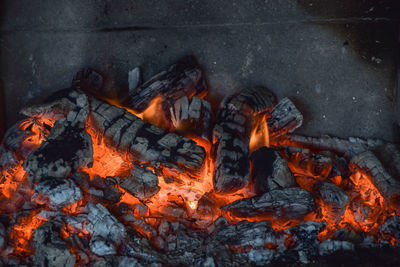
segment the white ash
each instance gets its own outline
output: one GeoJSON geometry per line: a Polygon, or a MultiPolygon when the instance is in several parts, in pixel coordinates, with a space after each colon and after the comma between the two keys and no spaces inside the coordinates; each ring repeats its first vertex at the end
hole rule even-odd
{"type": "Polygon", "coordinates": [[[332,254],[333,252],[340,251],[350,251],[354,250],[354,244],[347,241],[341,241],[328,239],[319,244],[318,249],[319,249],[319,253],[321,256],[324,255],[332,254]]]}
{"type": "Polygon", "coordinates": [[[108,240],[107,240],[100,236],[93,236],[90,241],[90,248],[94,254],[101,256],[110,255],[115,255],[116,253],[116,249],[114,245],[108,240]]]}
{"type": "Polygon", "coordinates": [[[46,204],[47,200],[50,208],[57,210],[67,205],[75,203],[82,199],[82,193],[79,187],[77,187],[73,181],[68,179],[47,179],[34,187],[35,192],[31,199],[33,201],[39,204],[46,204]]]}

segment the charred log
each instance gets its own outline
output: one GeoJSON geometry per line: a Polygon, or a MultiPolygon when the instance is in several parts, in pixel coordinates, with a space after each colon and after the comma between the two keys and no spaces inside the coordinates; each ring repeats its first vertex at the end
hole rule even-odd
{"type": "Polygon", "coordinates": [[[374,152],[385,168],[393,177],[400,181],[400,151],[399,146],[391,143],[386,143],[380,146],[379,146],[374,149],[374,152]]]}
{"type": "Polygon", "coordinates": [[[275,103],[275,96],[265,88],[252,88],[235,95],[225,98],[221,105],[217,115],[216,125],[213,131],[213,152],[215,159],[214,188],[218,191],[226,193],[230,192],[234,192],[248,184],[250,178],[249,155],[249,146],[250,134],[255,122],[254,115],[266,112],[272,109],[275,103]]]}
{"type": "Polygon", "coordinates": [[[235,216],[242,217],[247,217],[262,216],[287,219],[300,219],[309,213],[314,210],[314,200],[312,194],[305,190],[298,188],[288,188],[280,190],[273,190],[262,195],[247,199],[241,199],[222,207],[222,209],[229,211],[235,216]]]}
{"type": "Polygon", "coordinates": [[[173,133],[168,133],[164,130],[148,123],[118,107],[102,102],[90,97],[92,112],[89,118],[90,125],[100,133],[100,137],[104,137],[107,144],[116,148],[122,152],[129,152],[138,157],[138,160],[149,162],[168,162],[180,165],[189,171],[199,171],[204,161],[205,155],[204,149],[191,140],[187,138],[179,136],[173,133]]]}
{"type": "Polygon", "coordinates": [[[136,197],[140,199],[145,199],[150,197],[156,194],[160,189],[158,185],[158,177],[150,170],[139,165],[135,164],[129,176],[125,178],[120,179],[119,185],[126,190],[131,194],[136,197]]]}
{"type": "Polygon", "coordinates": [[[271,112],[271,117],[267,120],[268,126],[269,137],[271,141],[287,133],[291,133],[302,125],[303,121],[303,117],[299,110],[295,106],[288,98],[284,98],[277,104],[271,112]]]}
{"type": "Polygon", "coordinates": [[[323,211],[328,218],[335,222],[339,222],[344,214],[349,198],[347,194],[339,187],[329,182],[318,182],[314,187],[314,192],[316,196],[317,201],[322,207],[323,211]]]}
{"type": "Polygon", "coordinates": [[[385,169],[381,163],[371,151],[366,151],[359,154],[352,158],[350,164],[350,168],[354,171],[358,171],[368,178],[386,200],[396,209],[400,209],[400,182],[393,178],[385,169]]]}
{"type": "Polygon", "coordinates": [[[195,95],[199,95],[205,93],[206,89],[206,84],[201,70],[193,57],[189,56],[182,59],[172,66],[166,71],[164,71],[156,75],[148,81],[131,91],[129,95],[122,103],[123,106],[133,109],[139,112],[142,112],[156,96],[160,95],[165,99],[171,98],[176,100],[184,96],[191,97],[195,95]]]}
{"type": "Polygon", "coordinates": [[[210,128],[211,126],[212,112],[210,103],[204,100],[197,97],[193,97],[190,102],[188,97],[184,96],[176,101],[170,109],[170,118],[172,122],[172,131],[179,133],[184,133],[190,135],[199,136],[205,140],[210,141],[210,128]]]}
{"type": "Polygon", "coordinates": [[[71,172],[85,166],[91,166],[93,162],[93,152],[91,136],[84,130],[85,122],[89,112],[89,108],[86,95],[81,94],[76,100],[76,105],[75,109],[71,110],[66,118],[61,119],[56,122],[49,134],[46,141],[41,144],[40,148],[31,154],[24,163],[24,167],[30,176],[31,182],[37,182],[47,177],[63,178],[68,176],[71,172]]]}

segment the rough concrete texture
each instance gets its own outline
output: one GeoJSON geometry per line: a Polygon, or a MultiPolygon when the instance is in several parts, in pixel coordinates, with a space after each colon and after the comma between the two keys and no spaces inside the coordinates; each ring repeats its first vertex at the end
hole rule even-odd
{"type": "Polygon", "coordinates": [[[178,0],[124,0],[91,0],[85,1],[75,0],[3,0],[0,4],[0,87],[4,88],[7,123],[8,127],[20,117],[16,114],[23,105],[35,98],[69,86],[74,73],[82,67],[91,67],[107,74],[108,86],[118,88],[128,88],[128,71],[137,66],[141,66],[146,78],[170,65],[183,55],[194,54],[205,69],[211,90],[210,97],[216,103],[225,95],[249,86],[260,85],[268,87],[281,98],[285,96],[291,98],[303,113],[305,122],[300,132],[310,135],[330,134],[341,137],[355,136],[366,137],[378,137],[397,142],[399,134],[393,130],[399,122],[399,107],[397,93],[398,22],[400,14],[399,1],[351,0],[178,0]]]}

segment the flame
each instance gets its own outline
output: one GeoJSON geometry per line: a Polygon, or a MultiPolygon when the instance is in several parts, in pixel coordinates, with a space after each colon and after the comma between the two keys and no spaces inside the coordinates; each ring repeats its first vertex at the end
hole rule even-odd
{"type": "Polygon", "coordinates": [[[270,147],[269,146],[269,134],[267,120],[267,116],[265,113],[264,115],[258,116],[255,119],[255,125],[252,130],[250,137],[249,146],[250,153],[254,152],[255,151],[264,146],[270,147]]]}

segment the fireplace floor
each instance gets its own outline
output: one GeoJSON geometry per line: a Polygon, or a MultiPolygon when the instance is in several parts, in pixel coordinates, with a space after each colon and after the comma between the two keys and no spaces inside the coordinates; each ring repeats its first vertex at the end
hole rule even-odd
{"type": "Polygon", "coordinates": [[[67,86],[76,69],[89,66],[105,72],[112,77],[108,86],[127,86],[127,71],[137,66],[142,66],[146,73],[155,73],[184,55],[192,53],[200,58],[208,75],[211,91],[217,102],[223,96],[243,88],[255,85],[266,85],[280,97],[287,96],[294,100],[306,117],[302,133],[310,135],[330,134],[342,137],[354,136],[382,138],[391,141],[396,141],[396,129],[399,122],[394,113],[399,106],[396,91],[396,68],[398,24],[398,1],[362,1],[308,0],[295,2],[290,0],[245,2],[237,0],[203,1],[78,1],[63,1],[56,5],[51,0],[38,2],[5,0],[0,3],[0,79],[0,88],[4,93],[7,126],[11,125],[19,118],[17,113],[28,101],[67,86]]]}

